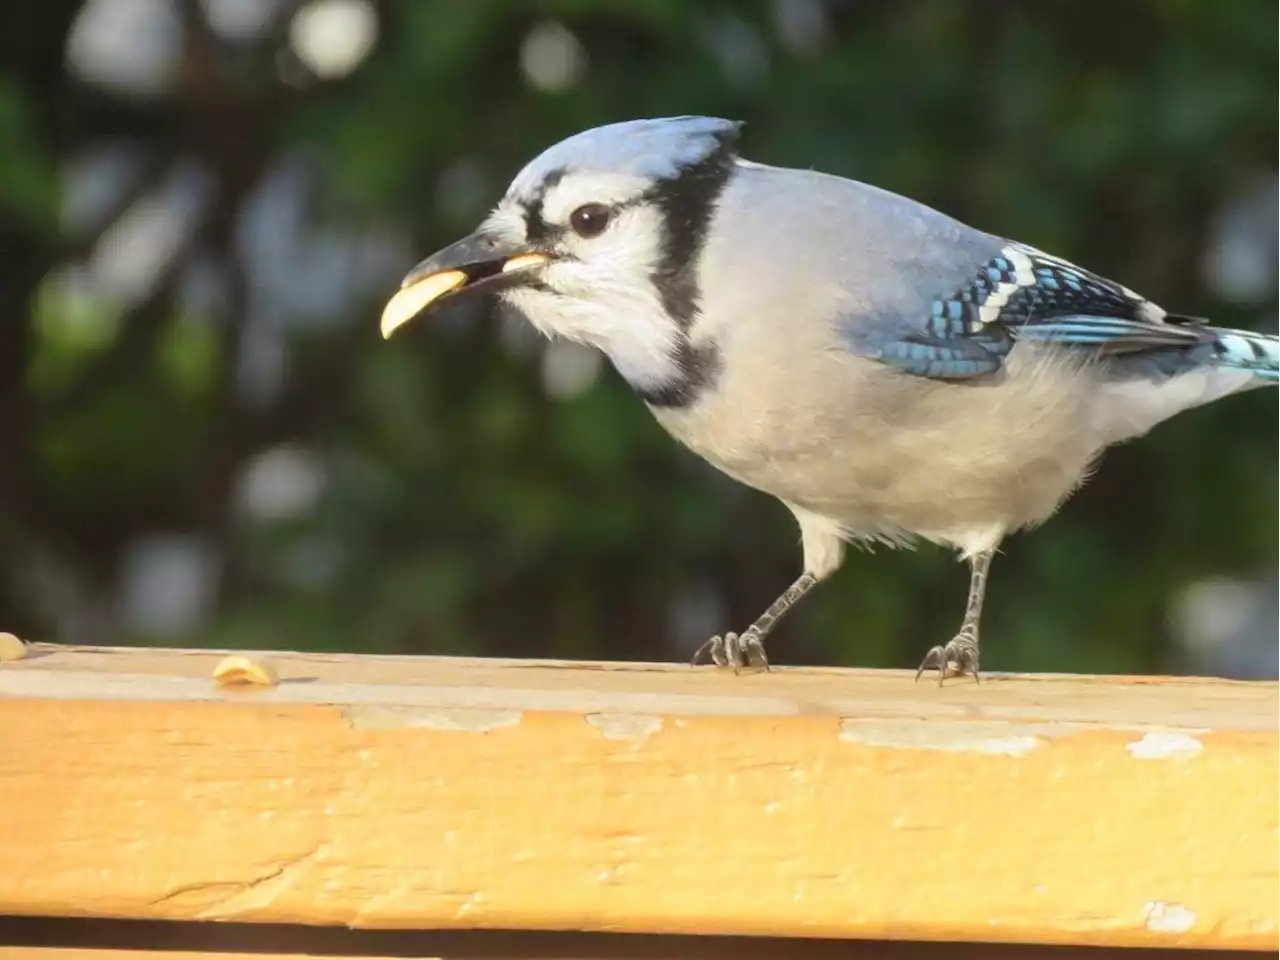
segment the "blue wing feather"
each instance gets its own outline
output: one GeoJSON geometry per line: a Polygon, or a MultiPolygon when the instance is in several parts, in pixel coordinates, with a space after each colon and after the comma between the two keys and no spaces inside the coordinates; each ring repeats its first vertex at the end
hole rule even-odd
{"type": "Polygon", "coordinates": [[[997,372],[1002,362],[1003,351],[994,345],[963,337],[938,337],[925,334],[909,334],[901,337],[882,338],[878,344],[869,344],[860,352],[866,356],[895,366],[914,375],[940,379],[960,379],[997,372]]]}
{"type": "MultiPolygon", "coordinates": [[[[1103,357],[1162,351],[1189,352],[1204,347],[1212,354],[1218,331],[1191,317],[1171,316],[1121,285],[1021,244],[1011,243],[978,268],[965,286],[932,301],[928,315],[910,323],[886,323],[886,316],[846,332],[852,350],[915,375],[956,381],[997,372],[1015,342],[1024,340],[1092,351],[1103,357]]],[[[1235,356],[1247,349],[1235,343],[1235,356]]]]}

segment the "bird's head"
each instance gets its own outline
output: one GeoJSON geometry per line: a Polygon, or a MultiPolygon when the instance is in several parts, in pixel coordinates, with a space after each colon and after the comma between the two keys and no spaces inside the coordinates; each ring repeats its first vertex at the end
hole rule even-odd
{"type": "Polygon", "coordinates": [[[525,315],[540,331],[600,347],[636,389],[657,395],[685,374],[692,356],[686,336],[699,308],[697,262],[718,199],[733,170],[739,124],[715,118],[681,117],[623,122],[583,131],[547,149],[518,174],[499,203],[475,233],[428,257],[410,272],[382,314],[381,331],[387,337],[407,321],[475,293],[493,292],[525,315]]]}

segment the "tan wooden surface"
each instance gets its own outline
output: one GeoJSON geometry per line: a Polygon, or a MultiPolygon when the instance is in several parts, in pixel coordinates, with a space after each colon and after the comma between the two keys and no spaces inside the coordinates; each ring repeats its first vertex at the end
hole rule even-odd
{"type": "Polygon", "coordinates": [[[903,672],[791,669],[740,677],[678,666],[271,654],[282,682],[270,689],[227,690],[209,680],[219,653],[36,647],[28,659],[0,665],[0,914],[292,922],[378,928],[499,928],[1275,949],[1277,941],[1278,766],[1277,685],[1198,680],[992,676],[983,683],[916,684],[903,672]]]}
{"type": "MultiPolygon", "coordinates": [[[[0,947],[0,960],[311,960],[313,955],[306,954],[209,952],[199,951],[154,951],[143,949],[111,949],[43,947],[0,947]]],[[[395,958],[369,956],[361,960],[395,960],[395,958]]],[[[417,960],[444,960],[444,958],[421,955],[417,960]]]]}
{"type": "MultiPolygon", "coordinates": [[[[1220,956],[1226,960],[1250,955],[1232,951],[1136,950],[1132,947],[1069,948],[1026,945],[964,945],[960,943],[923,943],[907,941],[759,941],[754,938],[734,938],[706,948],[687,937],[663,937],[663,943],[649,943],[638,951],[612,952],[607,945],[597,945],[594,954],[572,950],[565,952],[521,952],[520,941],[514,939],[504,952],[462,950],[445,955],[411,949],[401,954],[320,954],[342,960],[346,957],[361,960],[517,960],[1186,960],[1220,956]],[[669,940],[672,952],[662,951],[669,940]]],[[[289,954],[277,951],[161,950],[84,947],[0,947],[0,960],[314,960],[315,954],[289,954]]]]}

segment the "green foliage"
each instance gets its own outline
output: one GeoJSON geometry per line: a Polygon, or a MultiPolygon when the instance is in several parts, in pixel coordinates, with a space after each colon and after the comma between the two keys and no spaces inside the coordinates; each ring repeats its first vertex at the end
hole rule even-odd
{"type": "Polygon", "coordinates": [[[4,147],[0,152],[0,215],[7,217],[20,217],[29,222],[43,224],[49,219],[56,200],[56,176],[34,135],[28,109],[20,90],[8,77],[0,73],[0,142],[4,147]]]}
{"type": "MultiPolygon", "coordinates": [[[[288,328],[282,395],[262,409],[237,398],[233,357],[243,343],[246,305],[232,230],[215,221],[199,244],[232,280],[222,316],[192,318],[170,290],[125,312],[34,288],[25,381],[32,398],[28,536],[71,545],[66,562],[109,582],[134,537],[163,529],[197,529],[219,548],[224,573],[215,618],[199,635],[162,638],[173,642],[359,650],[675,658],[671,606],[695,589],[725,599],[714,624],[741,629],[798,571],[797,534],[783,508],[720,477],[670,441],[611,372],[579,396],[552,400],[542,390],[538,342],[513,348],[498,317],[456,316],[382,344],[375,334],[379,297],[413,261],[474,226],[522,164],[555,140],[584,127],[625,117],[704,112],[747,120],[744,153],[761,161],[826,169],[911,195],[988,230],[1020,238],[1119,279],[1176,309],[1241,327],[1275,323],[1276,285],[1254,303],[1227,302],[1207,286],[1202,267],[1215,215],[1254,183],[1276,179],[1276,8],[1260,0],[1209,3],[1145,0],[1106,6],[1064,2],[959,3],[937,0],[826,3],[826,30],[810,42],[786,38],[773,3],[395,0],[381,5],[383,33],[371,57],[348,79],[288,93],[268,70],[284,32],[219,61],[249,93],[229,105],[185,87],[172,91],[165,122],[119,131],[155,149],[198,157],[213,173],[229,224],[275,156],[303,155],[314,168],[307,227],[399,229],[412,243],[381,289],[360,289],[322,328],[288,328]],[[317,451],[326,473],[319,499],[300,516],[270,521],[244,516],[236,506],[237,479],[255,452],[288,440],[317,451]],[[560,90],[537,89],[520,71],[520,46],[532,28],[553,19],[570,30],[587,54],[583,79],[560,90]]],[[[1170,667],[1169,603],[1186,584],[1214,575],[1273,576],[1277,543],[1275,394],[1259,393],[1191,413],[1107,457],[1096,479],[1041,531],[1012,540],[992,571],[983,665],[995,669],[1139,671],[1170,667]]],[[[853,552],[844,570],[783,625],[771,650],[780,661],[913,665],[926,647],[951,634],[962,609],[966,577],[953,558],[931,547],[916,553],[853,552]]],[[[39,140],[26,117],[84,89],[39,91],[0,81],[0,198],[47,223],[75,127],[39,140]]],[[[57,616],[0,592],[0,612],[53,632],[57,616]]],[[[22,557],[10,541],[5,571],[22,557]]]]}

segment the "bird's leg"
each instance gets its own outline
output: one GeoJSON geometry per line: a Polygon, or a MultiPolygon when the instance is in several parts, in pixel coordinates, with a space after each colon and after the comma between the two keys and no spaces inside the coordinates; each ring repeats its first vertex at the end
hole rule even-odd
{"type": "Polygon", "coordinates": [[[948,675],[961,676],[968,672],[979,682],[979,625],[983,604],[989,568],[995,552],[993,548],[974,555],[971,559],[971,577],[968,597],[964,619],[957,635],[944,646],[935,646],[927,652],[917,671],[916,680],[928,669],[937,669],[939,673],[939,685],[948,675]]]}
{"type": "Polygon", "coordinates": [[[770,668],[763,644],[763,639],[779,619],[805,595],[817,581],[817,577],[806,571],[780,596],[740,635],[732,632],[712,637],[695,652],[691,662],[696,665],[708,657],[714,664],[721,667],[731,667],[736,674],[744,666],[762,666],[766,671],[770,668]]]}

